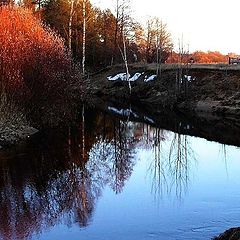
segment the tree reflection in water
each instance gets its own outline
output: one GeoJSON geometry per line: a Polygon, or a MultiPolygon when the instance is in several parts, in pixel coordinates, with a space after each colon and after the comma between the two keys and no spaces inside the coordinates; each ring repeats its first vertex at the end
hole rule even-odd
{"type": "Polygon", "coordinates": [[[175,186],[175,188],[176,196],[181,198],[182,194],[182,193],[186,192],[188,185],[189,180],[190,164],[192,164],[195,159],[194,152],[189,142],[188,141],[188,136],[179,134],[180,133],[174,133],[169,153],[169,171],[172,177],[172,182],[171,187],[175,186]]]}
{"type": "Polygon", "coordinates": [[[149,167],[153,182],[153,189],[155,193],[161,193],[165,187],[168,192],[175,184],[177,195],[181,195],[182,191],[187,188],[190,157],[192,158],[192,152],[186,137],[175,133],[170,148],[166,151],[166,144],[171,136],[167,131],[154,128],[142,123],[134,123],[122,120],[102,114],[92,114],[84,116],[84,120],[78,127],[61,130],[49,130],[18,149],[0,153],[0,239],[20,239],[31,238],[31,236],[59,223],[63,223],[69,226],[77,224],[81,227],[86,227],[91,221],[95,204],[105,186],[109,185],[116,193],[120,193],[132,173],[135,162],[134,155],[137,148],[153,149],[155,156],[149,167]],[[171,179],[170,185],[167,179],[170,175],[171,179]]]}
{"type": "Polygon", "coordinates": [[[159,129],[153,128],[152,127],[151,131],[154,136],[152,144],[154,153],[154,157],[150,163],[148,170],[149,174],[152,179],[152,191],[155,197],[161,196],[165,193],[170,194],[174,191],[177,198],[181,198],[182,196],[187,190],[189,182],[189,174],[191,165],[195,160],[194,152],[188,140],[188,136],[177,133],[171,133],[167,131],[159,129]]]}

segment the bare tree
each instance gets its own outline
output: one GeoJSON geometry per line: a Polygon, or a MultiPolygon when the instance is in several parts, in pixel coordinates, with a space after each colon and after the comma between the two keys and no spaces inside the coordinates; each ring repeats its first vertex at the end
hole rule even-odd
{"type": "Polygon", "coordinates": [[[162,22],[163,21],[156,17],[155,17],[148,20],[147,25],[146,47],[146,58],[148,62],[152,62],[156,61],[157,65],[157,70],[156,72],[157,76],[161,76],[161,65],[167,58],[169,54],[172,50],[173,48],[173,44],[171,39],[171,35],[168,30],[167,28],[167,24],[162,22]]]}
{"type": "Polygon", "coordinates": [[[162,21],[163,20],[156,19],[157,38],[157,73],[156,71],[157,76],[161,77],[162,68],[162,63],[165,62],[166,58],[165,60],[166,57],[163,56],[165,51],[165,54],[170,52],[172,50],[173,46],[172,42],[171,41],[171,36],[167,29],[167,24],[162,21]]]}
{"type": "Polygon", "coordinates": [[[122,44],[123,38],[123,32],[126,40],[127,39],[131,29],[134,27],[133,21],[131,17],[131,13],[130,0],[116,0],[115,15],[115,22],[114,41],[114,49],[112,59],[112,65],[117,59],[117,47],[122,44]]]}
{"type": "MultiPolygon", "coordinates": [[[[115,49],[117,44],[121,54],[121,56],[124,62],[126,70],[126,81],[128,81],[129,91],[131,95],[131,87],[129,70],[128,66],[127,51],[127,38],[128,32],[131,27],[132,23],[129,22],[130,18],[130,1],[128,0],[116,0],[116,24],[114,44],[115,49]]],[[[114,54],[116,58],[116,52],[114,49],[114,54]]]]}
{"type": "Polygon", "coordinates": [[[117,45],[118,28],[119,16],[119,0],[116,0],[116,11],[115,26],[114,41],[114,51],[112,56],[111,65],[113,65],[116,55],[117,45]]]}
{"type": "Polygon", "coordinates": [[[180,40],[179,38],[178,45],[178,66],[176,76],[176,82],[175,91],[176,95],[180,94],[181,92],[181,85],[185,86],[184,87],[184,93],[187,94],[188,84],[188,70],[189,64],[188,66],[189,50],[189,45],[185,45],[184,43],[183,34],[180,40]],[[184,69],[186,69],[186,73],[184,75],[184,69]],[[184,64],[186,64],[186,65],[184,68],[184,64]]]}

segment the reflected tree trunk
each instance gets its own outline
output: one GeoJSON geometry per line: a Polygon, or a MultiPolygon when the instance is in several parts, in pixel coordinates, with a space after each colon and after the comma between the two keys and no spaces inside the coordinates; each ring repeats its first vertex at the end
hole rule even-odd
{"type": "Polygon", "coordinates": [[[83,103],[82,110],[82,157],[84,161],[85,158],[85,108],[83,103]]]}
{"type": "Polygon", "coordinates": [[[85,75],[85,68],[86,52],[86,0],[83,0],[83,37],[82,52],[82,74],[85,75]]]}

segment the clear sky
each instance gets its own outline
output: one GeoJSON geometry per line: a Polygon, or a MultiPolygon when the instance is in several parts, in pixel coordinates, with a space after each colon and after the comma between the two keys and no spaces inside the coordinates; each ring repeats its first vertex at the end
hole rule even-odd
{"type": "MultiPolygon", "coordinates": [[[[201,50],[205,51],[210,50],[214,51],[216,50],[226,54],[231,52],[240,53],[240,26],[239,22],[240,0],[159,0],[149,0],[145,1],[137,0],[132,0],[132,5],[133,15],[137,20],[141,22],[149,16],[155,16],[160,17],[163,21],[167,23],[169,31],[171,32],[174,43],[177,44],[179,37],[180,39],[183,34],[184,42],[190,46],[190,51],[201,50]]],[[[113,9],[114,4],[114,0],[91,0],[92,3],[103,8],[108,8],[113,9]]]]}

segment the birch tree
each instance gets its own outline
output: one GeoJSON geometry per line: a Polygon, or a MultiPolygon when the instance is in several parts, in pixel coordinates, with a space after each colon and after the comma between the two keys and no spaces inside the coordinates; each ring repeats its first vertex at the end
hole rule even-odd
{"type": "Polygon", "coordinates": [[[128,83],[129,89],[130,95],[131,93],[131,87],[129,70],[128,65],[127,52],[127,48],[126,44],[128,31],[129,26],[131,29],[131,24],[132,23],[128,24],[130,19],[130,1],[128,0],[121,0],[121,3],[117,0],[117,7],[118,5],[117,13],[118,11],[117,16],[118,25],[120,32],[121,40],[118,44],[119,49],[123,60],[125,65],[126,71],[126,80],[128,83]],[[121,41],[122,43],[122,48],[121,46],[121,41]]]}
{"type": "Polygon", "coordinates": [[[132,18],[131,20],[130,0],[116,0],[115,21],[114,43],[114,50],[112,60],[112,64],[116,62],[117,62],[117,47],[118,49],[120,44],[121,46],[123,43],[123,35],[125,36],[125,40],[126,39],[129,32],[129,29],[133,27],[132,18]]]}
{"type": "Polygon", "coordinates": [[[120,45],[119,47],[121,54],[123,60],[125,65],[126,71],[126,80],[128,83],[130,95],[131,93],[131,88],[130,77],[128,65],[127,54],[126,44],[126,40],[125,38],[124,31],[122,35],[123,39],[123,49],[121,49],[120,45]]]}
{"type": "Polygon", "coordinates": [[[85,75],[85,68],[86,52],[86,0],[83,0],[83,36],[82,51],[82,74],[85,75]]]}
{"type": "Polygon", "coordinates": [[[71,53],[72,53],[72,23],[74,11],[74,2],[75,2],[74,0],[70,0],[70,9],[69,24],[69,29],[68,42],[68,46],[71,53]]]}

